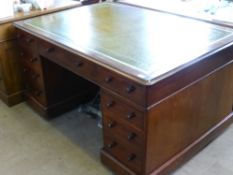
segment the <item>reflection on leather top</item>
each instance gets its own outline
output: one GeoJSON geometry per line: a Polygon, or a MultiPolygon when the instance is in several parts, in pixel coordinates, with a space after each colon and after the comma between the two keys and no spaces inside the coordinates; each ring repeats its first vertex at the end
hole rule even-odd
{"type": "Polygon", "coordinates": [[[145,9],[126,5],[109,3],[104,3],[83,7],[43,16],[24,21],[23,26],[37,33],[71,48],[84,53],[100,61],[118,69],[122,69],[129,74],[134,71],[137,72],[136,76],[146,81],[150,81],[189,62],[194,60],[203,55],[232,41],[232,30],[200,21],[145,9]],[[226,43],[222,41],[228,39],[226,43]]]}

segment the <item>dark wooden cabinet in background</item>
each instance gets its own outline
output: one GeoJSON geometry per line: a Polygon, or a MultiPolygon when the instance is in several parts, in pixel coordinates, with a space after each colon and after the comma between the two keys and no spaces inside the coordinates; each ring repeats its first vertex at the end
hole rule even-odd
{"type": "MultiPolygon", "coordinates": [[[[0,97],[7,105],[12,106],[19,103],[23,101],[23,94],[24,88],[22,78],[22,69],[19,59],[20,55],[19,54],[19,49],[16,40],[17,40],[15,28],[13,25],[13,22],[34,17],[71,8],[76,7],[81,5],[80,2],[71,1],[67,0],[55,0],[53,6],[45,10],[34,10],[29,13],[24,13],[20,12],[8,17],[0,19],[0,97]]],[[[25,47],[30,46],[30,43],[26,43],[25,47]]]]}
{"type": "Polygon", "coordinates": [[[0,97],[4,102],[10,106],[11,106],[18,103],[22,101],[23,97],[23,89],[22,76],[21,67],[19,63],[19,51],[18,47],[15,42],[16,34],[15,30],[12,24],[13,23],[8,23],[4,24],[0,24],[0,97]]]}

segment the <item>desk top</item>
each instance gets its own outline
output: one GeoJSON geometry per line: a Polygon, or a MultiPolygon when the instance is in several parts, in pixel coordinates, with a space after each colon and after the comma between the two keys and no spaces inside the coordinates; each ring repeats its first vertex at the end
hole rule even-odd
{"type": "Polygon", "coordinates": [[[102,3],[89,6],[85,6],[65,11],[34,18],[20,22],[14,24],[20,28],[63,47],[87,58],[98,64],[105,66],[143,84],[152,84],[202,59],[207,55],[231,44],[233,40],[233,31],[232,29],[210,24],[205,22],[177,16],[150,10],[121,4],[109,3],[102,3]]]}
{"type": "Polygon", "coordinates": [[[11,22],[12,22],[29,18],[41,15],[58,11],[68,9],[74,7],[80,6],[81,4],[81,3],[76,1],[70,0],[54,0],[53,5],[50,7],[44,10],[33,10],[28,13],[18,12],[13,14],[15,15],[4,18],[0,18],[0,24],[11,22]]]}

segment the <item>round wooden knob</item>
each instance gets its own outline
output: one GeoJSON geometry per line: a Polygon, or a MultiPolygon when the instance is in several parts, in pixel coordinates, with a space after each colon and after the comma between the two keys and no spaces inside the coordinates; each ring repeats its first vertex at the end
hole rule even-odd
{"type": "Polygon", "coordinates": [[[115,102],[111,100],[112,101],[110,101],[105,105],[109,108],[110,108],[114,106],[115,102]]]}
{"type": "Polygon", "coordinates": [[[25,67],[23,70],[23,73],[27,73],[28,71],[25,67]]]}
{"type": "Polygon", "coordinates": [[[18,33],[16,36],[17,40],[18,39],[22,38],[23,35],[18,33]]]}
{"type": "Polygon", "coordinates": [[[112,120],[109,124],[108,122],[108,127],[111,128],[115,127],[116,125],[117,124],[113,121],[112,120]]]}
{"type": "Polygon", "coordinates": [[[49,47],[51,48],[47,48],[46,51],[46,52],[50,53],[54,51],[56,49],[53,47],[49,47]]]}
{"type": "Polygon", "coordinates": [[[76,61],[75,65],[77,66],[75,67],[79,67],[83,66],[84,63],[81,61],[76,61]]]}
{"type": "Polygon", "coordinates": [[[32,59],[31,57],[30,62],[34,62],[38,60],[37,59],[36,57],[33,58],[32,59]]]}
{"type": "Polygon", "coordinates": [[[126,89],[126,91],[129,93],[133,93],[131,92],[135,91],[136,88],[132,85],[129,85],[126,89]]]}
{"type": "Polygon", "coordinates": [[[134,118],[136,115],[134,112],[130,112],[127,114],[127,118],[130,119],[134,118]]]}
{"type": "Polygon", "coordinates": [[[136,157],[136,155],[134,154],[129,154],[128,157],[128,161],[131,161],[135,159],[136,157]]]}
{"type": "Polygon", "coordinates": [[[133,140],[136,136],[136,134],[134,133],[130,133],[127,138],[129,139],[127,140],[133,140]]]}
{"type": "Polygon", "coordinates": [[[34,41],[33,38],[27,38],[26,41],[28,43],[32,43],[34,41]]]}
{"type": "Polygon", "coordinates": [[[25,88],[28,92],[30,89],[30,85],[29,84],[25,84],[25,88]]]}
{"type": "Polygon", "coordinates": [[[113,142],[109,144],[106,146],[110,149],[116,146],[118,144],[115,142],[113,142]]]}
{"type": "Polygon", "coordinates": [[[112,82],[113,81],[113,77],[109,76],[105,78],[105,82],[108,83],[112,82]]]}
{"type": "Polygon", "coordinates": [[[42,93],[42,91],[37,90],[33,93],[37,96],[40,96],[42,93]]]}
{"type": "Polygon", "coordinates": [[[24,56],[24,52],[20,52],[20,56],[24,56]]]}
{"type": "Polygon", "coordinates": [[[33,74],[32,77],[32,79],[36,80],[39,76],[38,74],[33,74]]]}

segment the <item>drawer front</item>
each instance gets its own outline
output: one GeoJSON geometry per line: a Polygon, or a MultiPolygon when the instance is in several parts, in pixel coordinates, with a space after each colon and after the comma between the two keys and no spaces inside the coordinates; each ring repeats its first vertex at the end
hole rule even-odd
{"type": "Polygon", "coordinates": [[[124,78],[118,74],[114,73],[111,71],[107,71],[107,69],[103,68],[103,67],[91,62],[88,60],[82,57],[75,54],[73,54],[57,46],[51,45],[50,43],[43,41],[39,40],[38,42],[39,50],[39,54],[49,59],[79,75],[90,80],[91,81],[97,83],[98,85],[116,92],[119,94],[132,100],[136,103],[138,104],[145,105],[145,87],[139,85],[134,82],[130,81],[126,78],[124,78]]]}
{"type": "Polygon", "coordinates": [[[144,130],[144,113],[132,107],[121,100],[112,95],[102,92],[101,95],[101,108],[104,116],[109,116],[114,119],[120,122],[138,129],[139,130],[144,130]]]}
{"type": "Polygon", "coordinates": [[[45,91],[44,90],[44,86],[42,78],[42,76],[38,73],[25,66],[23,69],[23,75],[25,86],[25,91],[26,95],[32,97],[38,101],[40,103],[44,105],[46,105],[47,104],[45,91]]]}
{"type": "Polygon", "coordinates": [[[143,132],[140,132],[126,125],[123,125],[116,120],[110,117],[106,116],[104,116],[103,119],[104,132],[114,136],[115,137],[119,139],[122,143],[127,143],[125,144],[129,145],[136,150],[140,150],[143,148],[144,138],[143,132]]]}
{"type": "Polygon", "coordinates": [[[118,160],[130,169],[138,174],[141,174],[142,168],[142,157],[133,151],[128,149],[126,148],[128,147],[123,146],[121,143],[117,142],[110,137],[106,136],[104,139],[104,150],[110,154],[112,156],[118,160]]]}
{"type": "Polygon", "coordinates": [[[42,77],[41,73],[35,70],[30,68],[29,66],[25,64],[24,66],[23,64],[23,73],[24,81],[28,83],[34,87],[37,87],[41,89],[44,89],[43,77],[42,77]]]}
{"type": "MultiPolygon", "coordinates": [[[[23,67],[25,67],[25,69],[29,68],[30,69],[37,73],[42,74],[42,69],[41,60],[37,57],[33,57],[35,58],[27,59],[21,59],[21,64],[22,62],[23,67]]],[[[26,73],[25,71],[28,71],[26,70],[23,71],[26,73]]]]}
{"type": "Polygon", "coordinates": [[[96,74],[95,70],[96,68],[94,64],[88,61],[83,58],[69,52],[61,48],[56,46],[52,46],[51,44],[44,41],[40,41],[39,44],[39,54],[44,57],[50,59],[51,61],[56,63],[63,67],[64,67],[73,72],[81,76],[94,82],[96,82],[95,80],[96,74]]]}
{"type": "Polygon", "coordinates": [[[100,67],[97,67],[98,76],[96,77],[99,84],[105,88],[109,89],[112,91],[116,92],[126,98],[131,100],[140,105],[145,106],[146,106],[145,95],[146,97],[146,88],[126,78],[125,78],[118,74],[99,66],[100,67]]]}
{"type": "Polygon", "coordinates": [[[34,86],[36,85],[30,82],[25,82],[25,95],[31,97],[29,98],[33,98],[41,104],[45,106],[47,105],[46,97],[45,92],[43,89],[43,88],[38,87],[34,86]]]}
{"type": "Polygon", "coordinates": [[[22,49],[21,56],[25,56],[24,55],[22,55],[26,53],[27,55],[34,56],[37,54],[37,39],[33,36],[29,34],[22,31],[18,31],[20,32],[17,32],[17,40],[20,47],[22,49]]]}

